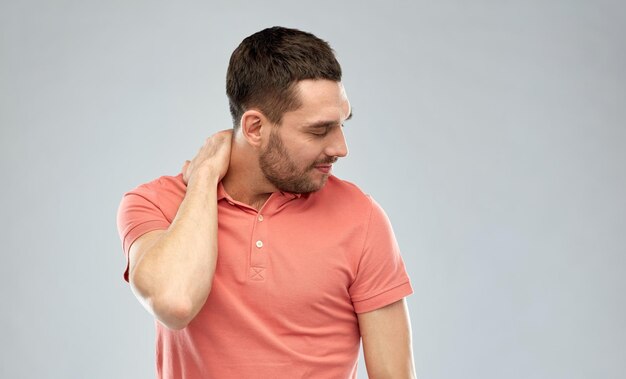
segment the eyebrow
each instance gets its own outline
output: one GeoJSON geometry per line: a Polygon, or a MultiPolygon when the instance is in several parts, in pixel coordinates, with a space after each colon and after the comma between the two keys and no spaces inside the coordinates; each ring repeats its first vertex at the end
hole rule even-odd
{"type": "MultiPolygon", "coordinates": [[[[318,122],[314,122],[309,124],[305,124],[304,127],[307,128],[319,128],[330,127],[334,126],[338,124],[343,124],[336,121],[320,121],[318,122]]],[[[350,120],[352,117],[352,111],[351,111],[347,118],[343,122],[350,120]]]]}

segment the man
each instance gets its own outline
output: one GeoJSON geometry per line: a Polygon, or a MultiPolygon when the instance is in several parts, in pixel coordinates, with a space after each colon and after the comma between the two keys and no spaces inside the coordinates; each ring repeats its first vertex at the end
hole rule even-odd
{"type": "Polygon", "coordinates": [[[341,69],[329,45],[311,34],[274,26],[247,37],[232,54],[227,73],[227,93],[235,128],[212,135],[177,177],[162,177],[125,194],[118,213],[118,226],[127,260],[125,276],[138,299],[157,320],[157,371],[160,378],[355,378],[359,341],[362,337],[369,378],[414,378],[409,319],[404,297],[413,293],[389,223],[381,208],[358,188],[331,175],[332,164],[348,154],[342,126],[351,116],[351,109],[341,82],[341,69]]]}

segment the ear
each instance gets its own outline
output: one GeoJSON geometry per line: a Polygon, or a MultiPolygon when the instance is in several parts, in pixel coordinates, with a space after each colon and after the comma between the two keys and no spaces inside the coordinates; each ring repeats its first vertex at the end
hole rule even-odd
{"type": "Polygon", "coordinates": [[[269,129],[270,123],[263,113],[255,109],[252,109],[247,111],[243,114],[240,122],[242,135],[251,146],[258,147],[262,145],[263,136],[269,129]]]}

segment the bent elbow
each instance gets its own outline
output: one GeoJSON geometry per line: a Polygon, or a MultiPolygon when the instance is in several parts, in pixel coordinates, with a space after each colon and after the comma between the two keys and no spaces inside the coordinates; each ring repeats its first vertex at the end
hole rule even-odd
{"type": "Polygon", "coordinates": [[[153,315],[166,327],[173,330],[181,330],[188,326],[191,321],[195,318],[199,310],[198,307],[194,307],[191,301],[178,299],[174,301],[157,301],[152,304],[153,315]]]}
{"type": "Polygon", "coordinates": [[[212,287],[206,288],[206,293],[189,295],[193,291],[188,289],[172,288],[172,286],[159,286],[152,283],[136,273],[131,272],[131,287],[136,296],[145,308],[162,324],[168,328],[174,330],[180,330],[185,328],[193,320],[204,304],[212,287]]]}
{"type": "Polygon", "coordinates": [[[155,316],[160,322],[170,329],[177,330],[183,329],[189,325],[201,310],[210,292],[210,286],[205,296],[195,298],[180,294],[166,296],[162,296],[152,303],[152,309],[155,316]]]}

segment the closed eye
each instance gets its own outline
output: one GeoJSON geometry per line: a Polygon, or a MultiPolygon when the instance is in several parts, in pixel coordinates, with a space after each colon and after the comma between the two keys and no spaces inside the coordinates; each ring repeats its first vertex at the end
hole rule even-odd
{"type": "Polygon", "coordinates": [[[316,136],[321,137],[326,136],[328,133],[328,129],[324,130],[326,131],[320,132],[311,132],[311,134],[316,136]]]}

